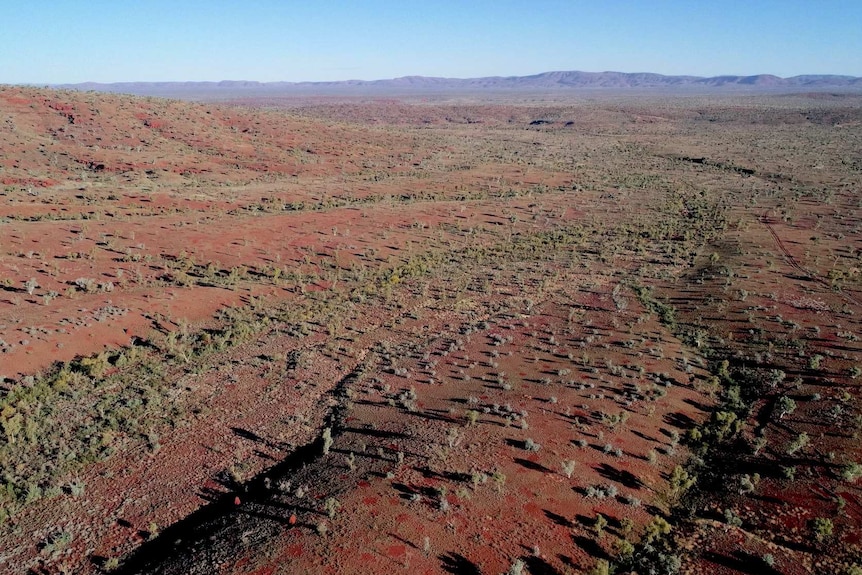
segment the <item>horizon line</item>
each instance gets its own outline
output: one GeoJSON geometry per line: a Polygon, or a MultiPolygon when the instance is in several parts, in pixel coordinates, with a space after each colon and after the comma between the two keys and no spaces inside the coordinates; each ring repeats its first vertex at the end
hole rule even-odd
{"type": "Polygon", "coordinates": [[[623,72],[615,70],[592,71],[580,70],[549,70],[541,72],[526,74],[519,74],[457,77],[414,74],[369,79],[355,78],[347,78],[339,80],[264,80],[223,78],[218,80],[119,80],[111,81],[89,80],[74,82],[37,82],[11,83],[5,85],[39,86],[72,86],[86,84],[100,84],[104,85],[131,84],[206,83],[211,84],[230,83],[283,84],[326,84],[355,82],[368,83],[410,79],[418,79],[464,81],[474,80],[528,78],[552,74],[573,73],[594,75],[613,74],[628,76],[646,75],[670,78],[683,78],[702,79],[771,77],[783,80],[806,77],[831,77],[849,79],[862,79],[862,76],[847,74],[811,72],[789,76],[781,76],[767,72],[752,74],[734,74],[726,73],[714,75],[684,74],[669,74],[645,71],[633,72],[623,72]]]}

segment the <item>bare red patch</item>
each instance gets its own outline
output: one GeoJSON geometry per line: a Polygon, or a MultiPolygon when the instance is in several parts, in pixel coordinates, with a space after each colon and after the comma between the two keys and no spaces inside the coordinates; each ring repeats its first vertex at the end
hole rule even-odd
{"type": "Polygon", "coordinates": [[[304,549],[302,544],[294,544],[288,546],[286,550],[286,556],[295,558],[303,556],[304,549]]]}
{"type": "Polygon", "coordinates": [[[406,554],[406,546],[402,544],[395,544],[397,545],[392,545],[387,548],[387,554],[391,557],[396,558],[400,558],[406,554]]]}

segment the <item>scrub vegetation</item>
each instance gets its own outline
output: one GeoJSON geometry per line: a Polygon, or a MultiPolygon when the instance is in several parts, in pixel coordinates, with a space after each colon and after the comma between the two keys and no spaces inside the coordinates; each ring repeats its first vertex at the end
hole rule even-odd
{"type": "Polygon", "coordinates": [[[0,99],[0,357],[0,572],[61,573],[533,573],[859,573],[862,569],[862,410],[860,406],[862,287],[862,97],[850,94],[544,97],[256,100],[211,104],[3,86],[0,99]]]}

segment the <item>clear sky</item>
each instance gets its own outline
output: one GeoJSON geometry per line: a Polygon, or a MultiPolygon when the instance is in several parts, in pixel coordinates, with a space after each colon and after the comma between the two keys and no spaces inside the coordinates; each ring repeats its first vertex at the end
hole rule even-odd
{"type": "Polygon", "coordinates": [[[389,78],[410,75],[461,77],[530,74],[555,70],[646,72],[701,75],[772,73],[781,76],[814,73],[862,75],[862,0],[388,0],[11,0],[0,0],[0,83],[49,83],[208,80],[309,81],[389,78]]]}

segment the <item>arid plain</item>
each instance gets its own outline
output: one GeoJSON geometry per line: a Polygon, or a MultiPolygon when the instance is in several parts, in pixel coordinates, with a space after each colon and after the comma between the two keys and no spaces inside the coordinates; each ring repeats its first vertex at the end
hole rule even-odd
{"type": "Polygon", "coordinates": [[[468,574],[669,573],[862,573],[862,303],[862,95],[850,93],[687,95],[585,92],[480,96],[264,98],[208,103],[33,88],[1,87],[0,111],[0,573],[71,573],[464,573],[468,574]]]}

